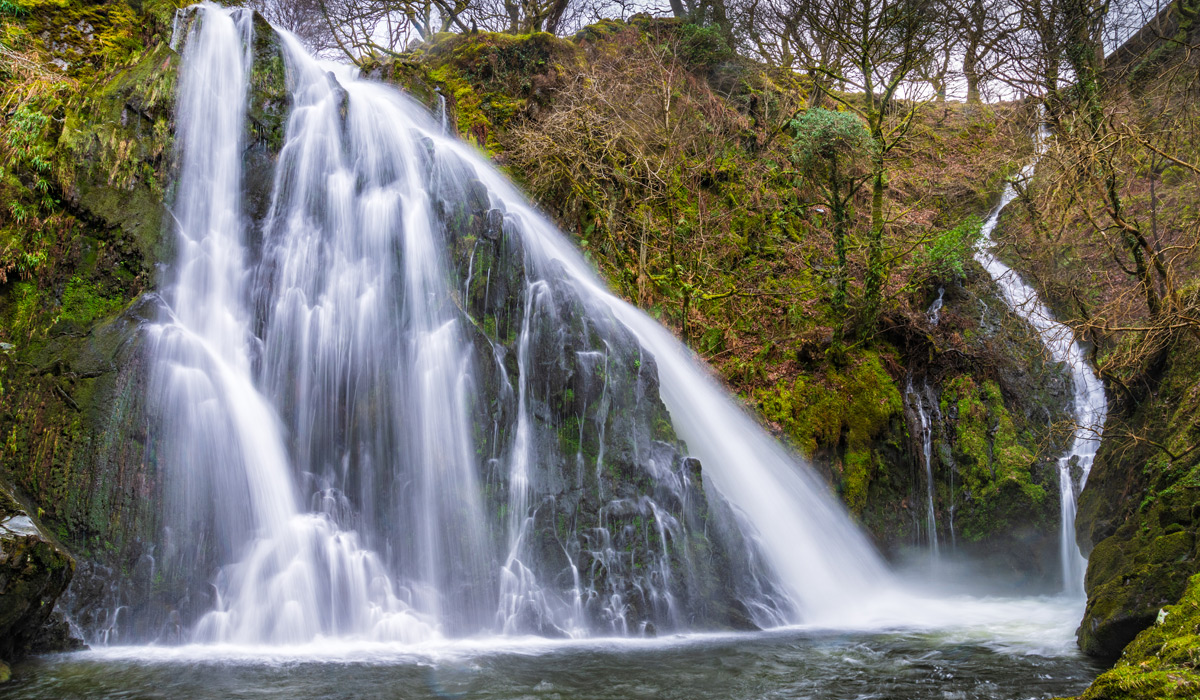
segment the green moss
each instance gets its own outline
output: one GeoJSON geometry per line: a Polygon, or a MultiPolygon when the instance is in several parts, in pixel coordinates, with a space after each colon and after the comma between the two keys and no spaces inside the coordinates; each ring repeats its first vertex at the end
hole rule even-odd
{"type": "Polygon", "coordinates": [[[1087,578],[1088,604],[1079,632],[1079,643],[1086,652],[1103,657],[1115,657],[1136,634],[1154,621],[1160,608],[1179,599],[1188,584],[1188,577],[1200,571],[1200,507],[1200,453],[1188,451],[1200,434],[1200,353],[1194,340],[1183,337],[1173,349],[1154,395],[1139,404],[1131,415],[1110,416],[1110,426],[1079,504],[1078,529],[1095,545],[1090,554],[1087,578]],[[1146,441],[1135,443],[1116,437],[1123,433],[1142,436],[1146,441]],[[1149,445],[1149,441],[1165,446],[1173,455],[1149,445]]]}
{"type": "Polygon", "coordinates": [[[844,500],[854,512],[861,513],[866,504],[867,490],[878,466],[878,459],[872,449],[874,440],[884,431],[892,417],[901,414],[903,406],[899,391],[885,369],[880,354],[874,351],[865,351],[842,371],[830,367],[823,375],[798,377],[789,385],[782,383],[757,393],[759,408],[766,419],[780,425],[792,442],[809,456],[821,448],[833,448],[841,453],[840,486],[844,500]]]}
{"type": "Polygon", "coordinates": [[[578,47],[545,32],[522,35],[481,33],[472,35],[439,34],[420,46],[411,54],[388,68],[388,75],[408,88],[430,108],[435,108],[437,92],[446,97],[449,116],[463,139],[480,147],[492,158],[504,150],[499,134],[521,119],[533,106],[546,101],[549,87],[564,80],[568,70],[565,66],[576,66],[579,61],[578,47]]]}
{"type": "Polygon", "coordinates": [[[572,416],[563,423],[558,430],[559,442],[562,454],[567,455],[576,455],[580,450],[580,437],[581,433],[580,428],[580,420],[576,417],[572,416]]]}
{"type": "Polygon", "coordinates": [[[941,398],[941,413],[953,417],[954,427],[953,455],[958,474],[956,502],[960,504],[956,518],[962,536],[971,541],[980,541],[996,532],[1008,531],[1045,520],[1046,490],[1032,479],[1036,458],[1017,433],[1013,419],[1006,407],[998,385],[990,379],[981,383],[967,375],[959,375],[945,384],[941,398]]]}
{"type": "Polygon", "coordinates": [[[80,323],[87,323],[106,316],[118,310],[124,306],[124,300],[118,296],[106,296],[98,289],[96,285],[87,283],[76,275],[69,282],[63,294],[60,318],[80,323]]]}
{"type": "Polygon", "coordinates": [[[15,302],[12,307],[12,311],[7,324],[11,338],[18,341],[26,339],[34,330],[34,323],[40,313],[42,306],[41,295],[35,283],[29,282],[22,282],[13,286],[11,294],[15,302]]]}

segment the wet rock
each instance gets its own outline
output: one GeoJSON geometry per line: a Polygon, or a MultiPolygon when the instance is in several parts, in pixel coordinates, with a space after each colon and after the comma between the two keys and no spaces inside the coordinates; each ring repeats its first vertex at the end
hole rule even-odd
{"type": "Polygon", "coordinates": [[[37,646],[38,640],[46,641],[43,631],[49,622],[56,600],[69,584],[75,568],[75,561],[44,532],[4,487],[0,486],[0,658],[13,660],[33,651],[47,650],[37,646]]]}
{"type": "MultiPolygon", "coordinates": [[[[245,191],[245,211],[252,220],[261,221],[267,214],[270,206],[276,160],[285,140],[287,124],[292,104],[291,92],[287,87],[285,62],[279,37],[259,14],[254,17],[254,54],[247,100],[247,117],[248,141],[243,160],[245,191]]],[[[345,91],[330,75],[330,80],[344,96],[345,91]]]]}
{"type": "Polygon", "coordinates": [[[490,240],[495,241],[499,240],[503,232],[504,214],[498,209],[490,209],[486,215],[486,224],[483,233],[484,237],[490,240]]]}

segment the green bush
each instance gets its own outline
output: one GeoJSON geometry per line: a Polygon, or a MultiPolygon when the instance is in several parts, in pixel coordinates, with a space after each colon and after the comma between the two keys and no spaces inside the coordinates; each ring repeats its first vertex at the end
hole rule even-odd
{"type": "Polygon", "coordinates": [[[833,168],[841,168],[841,177],[854,177],[858,174],[853,166],[861,164],[874,149],[874,143],[862,120],[851,113],[816,108],[808,110],[802,115],[792,120],[789,125],[793,134],[792,159],[803,171],[820,180],[827,180],[833,168]]]}
{"type": "Polygon", "coordinates": [[[676,55],[686,64],[693,67],[710,67],[729,60],[734,54],[723,32],[717,26],[687,22],[681,25],[678,31],[679,44],[676,55]]]}
{"type": "Polygon", "coordinates": [[[971,216],[952,229],[937,234],[915,255],[913,260],[914,270],[911,279],[919,284],[929,280],[951,281],[965,278],[965,265],[973,256],[980,236],[982,221],[977,217],[971,216]]]}

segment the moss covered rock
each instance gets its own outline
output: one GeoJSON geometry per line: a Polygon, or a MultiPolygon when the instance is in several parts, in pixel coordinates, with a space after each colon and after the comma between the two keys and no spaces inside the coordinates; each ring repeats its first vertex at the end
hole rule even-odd
{"type": "Polygon", "coordinates": [[[1078,700],[1189,700],[1200,696],[1200,576],[1192,576],[1178,604],[1166,606],[1156,611],[1147,625],[1125,649],[1120,659],[1112,669],[1099,676],[1078,700]]]}
{"type": "Polygon", "coordinates": [[[1077,527],[1080,549],[1090,553],[1086,584],[1089,601],[1078,635],[1081,648],[1089,654],[1111,658],[1120,654],[1123,647],[1155,620],[1160,608],[1175,602],[1184,592],[1188,577],[1200,570],[1200,451],[1192,449],[1200,435],[1200,347],[1194,339],[1184,337],[1173,348],[1155,394],[1132,410],[1111,417],[1089,481],[1080,499],[1077,527]]]}
{"type": "Polygon", "coordinates": [[[828,459],[839,492],[853,514],[862,515],[868,504],[868,493],[875,477],[889,466],[880,462],[876,444],[902,424],[903,403],[896,383],[884,368],[884,358],[877,351],[866,351],[855,357],[843,368],[830,367],[815,376],[798,376],[790,386],[780,384],[758,393],[758,406],[764,418],[780,425],[787,436],[807,455],[817,455],[828,459]]]}
{"type": "Polygon", "coordinates": [[[582,66],[583,52],[577,44],[543,32],[522,35],[488,33],[467,35],[439,34],[417,47],[408,57],[373,69],[372,75],[397,83],[435,112],[441,109],[443,98],[448,122],[464,140],[475,144],[494,155],[504,150],[496,136],[516,121],[534,116],[549,103],[555,90],[565,84],[582,66]]]}

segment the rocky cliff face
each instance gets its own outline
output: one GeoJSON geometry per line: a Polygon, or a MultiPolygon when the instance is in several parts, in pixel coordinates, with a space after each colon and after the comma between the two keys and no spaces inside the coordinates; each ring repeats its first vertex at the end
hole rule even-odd
{"type": "Polygon", "coordinates": [[[1120,659],[1112,669],[1100,675],[1078,700],[1185,700],[1196,697],[1200,690],[1200,676],[1196,668],[1196,655],[1200,640],[1197,630],[1200,626],[1200,577],[1194,576],[1188,580],[1183,593],[1176,603],[1160,608],[1148,625],[1126,647],[1120,659]]]}
{"type": "MultiPolygon", "coordinates": [[[[202,532],[173,534],[162,510],[166,480],[154,439],[156,419],[147,405],[149,366],[142,329],[161,317],[155,268],[172,260],[169,205],[175,172],[172,103],[179,58],[164,32],[74,101],[37,106],[59,110],[40,138],[55,164],[48,185],[63,196],[48,212],[68,219],[75,235],[64,239],[67,254],[28,278],[7,283],[0,307],[6,318],[3,385],[9,400],[0,422],[8,441],[0,474],[45,508],[45,519],[82,561],[73,584],[59,603],[91,641],[178,640],[195,618],[213,606],[210,580],[221,560],[202,532]]],[[[541,568],[536,575],[556,588],[571,588],[574,575],[597,596],[582,603],[594,625],[636,634],[679,624],[751,627],[749,612],[735,604],[739,560],[725,554],[733,543],[716,541],[700,463],[686,458],[658,394],[655,363],[612,318],[589,327],[574,288],[552,270],[529,273],[520,238],[491,206],[480,182],[451,179],[436,185],[439,220],[454,259],[456,302],[472,337],[481,388],[474,406],[481,482],[489,484],[487,503],[497,552],[504,548],[508,479],[496,459],[515,431],[520,352],[539,370],[529,398],[535,461],[528,547],[541,568]],[[527,349],[518,348],[518,336],[528,323],[527,349]]],[[[284,59],[274,32],[257,19],[245,163],[247,216],[260,231],[271,201],[271,185],[290,107],[284,59]]],[[[546,634],[562,634],[533,609],[518,612],[517,630],[546,634]]],[[[44,25],[56,19],[48,8],[35,18],[44,25]]],[[[184,15],[178,33],[195,17],[184,15]]],[[[261,256],[261,238],[250,243],[261,256]]]]}
{"type": "Polygon", "coordinates": [[[147,318],[147,303],[134,301],[151,284],[162,249],[163,203],[171,168],[171,115],[175,59],[161,34],[171,21],[150,10],[139,20],[125,5],[44,4],[8,23],[10,40],[45,67],[35,74],[7,74],[4,88],[18,108],[2,127],[12,166],[0,189],[11,205],[0,227],[7,240],[6,255],[16,252],[16,264],[1,275],[0,316],[4,320],[0,375],[5,398],[0,420],[5,440],[0,476],[37,504],[42,522],[83,561],[75,584],[86,586],[93,571],[129,572],[143,556],[154,534],[154,475],[144,465],[144,431],[130,411],[141,402],[140,364],[134,341],[139,324],[147,318]],[[141,44],[142,31],[155,38],[147,47],[141,44]]]}
{"type": "MultiPolygon", "coordinates": [[[[584,603],[592,627],[625,633],[670,628],[687,619],[692,626],[753,627],[749,612],[738,601],[737,586],[746,576],[733,543],[718,536],[730,529],[706,498],[701,463],[686,456],[686,447],[676,439],[669,414],[660,399],[656,361],[611,314],[581,296],[575,281],[560,268],[531,270],[518,232],[500,209],[491,208],[481,182],[447,177],[437,207],[455,261],[459,309],[471,333],[482,391],[475,405],[476,453],[492,456],[483,465],[491,516],[496,525],[505,522],[510,478],[500,460],[520,421],[517,391],[523,381],[531,419],[532,495],[528,561],[537,563],[536,579],[562,592],[579,584],[594,594],[584,603]],[[626,613],[611,608],[612,596],[624,601],[626,613]],[[670,609],[667,600],[679,601],[681,609],[670,609]]],[[[544,634],[562,634],[525,610],[518,629],[544,634]]],[[[497,540],[505,528],[496,527],[497,540]]]]}
{"type": "MultiPolygon", "coordinates": [[[[77,575],[62,605],[92,640],[176,640],[196,616],[212,607],[208,578],[219,562],[213,550],[176,548],[166,533],[161,507],[164,485],[146,406],[148,361],[139,342],[141,327],[158,319],[157,268],[172,258],[169,213],[175,166],[172,109],[179,56],[168,43],[173,14],[164,3],[145,3],[142,15],[124,14],[114,2],[105,13],[88,9],[93,34],[124,33],[134,45],[118,57],[89,54],[84,66],[67,40],[89,42],[88,36],[30,40],[32,49],[70,63],[56,99],[29,98],[24,109],[45,116],[36,144],[48,170],[26,157],[3,184],[5,195],[33,203],[44,188],[56,201],[37,204],[45,242],[22,241],[46,262],[22,272],[13,263],[0,289],[0,374],[5,400],[0,426],[5,441],[0,474],[45,511],[44,522],[79,559],[77,575]]],[[[446,183],[437,213],[455,264],[456,303],[473,345],[481,398],[473,404],[482,481],[495,486],[487,494],[494,544],[502,549],[506,481],[494,458],[515,427],[518,341],[525,320],[531,325],[529,357],[543,372],[529,394],[539,471],[531,508],[540,578],[563,588],[574,564],[596,561],[582,574],[594,590],[623,598],[633,632],[669,626],[671,614],[713,628],[752,625],[736,594],[753,572],[742,545],[713,536],[725,514],[703,491],[703,466],[687,458],[658,395],[655,363],[611,321],[600,332],[579,322],[581,300],[553,269],[534,274],[553,306],[530,305],[523,247],[476,181],[446,183]],[[668,594],[683,607],[669,614],[658,607],[668,594]]],[[[942,323],[935,328],[917,316],[897,324],[895,333],[843,365],[828,360],[820,331],[806,326],[791,346],[771,341],[763,353],[737,352],[746,396],[780,432],[824,466],[831,482],[884,548],[896,556],[926,541],[920,428],[907,387],[911,378],[933,420],[933,465],[938,536],[972,554],[997,554],[992,565],[1018,583],[1044,584],[1057,506],[1053,475],[1036,455],[1062,405],[1061,380],[1052,367],[1023,368],[1024,359],[1037,356],[1035,340],[1008,319],[994,293],[977,282],[949,286],[942,323]]],[[[502,150],[504,128],[552,113],[556,96],[587,60],[613,60],[630,27],[610,22],[569,43],[549,36],[459,38],[406,62],[378,67],[379,75],[412,86],[435,110],[447,95],[449,116],[463,136],[489,150],[502,150]]],[[[285,64],[273,34],[258,22],[246,167],[248,217],[263,220],[290,106],[285,64]]],[[[741,221],[739,255],[772,260],[790,294],[808,273],[774,243],[750,240],[767,221],[741,221]]],[[[26,21],[31,30],[79,21],[82,5],[44,6],[26,21]]],[[[729,81],[740,92],[756,77],[743,65],[704,65],[705,79],[729,81]]],[[[720,108],[764,120],[785,98],[768,92],[749,103],[720,108]]],[[[720,355],[735,333],[714,328],[690,337],[702,352],[720,355]]],[[[795,210],[769,226],[790,234],[821,222],[795,210]]],[[[596,251],[606,269],[638,257],[627,248],[596,251]]],[[[705,188],[737,183],[736,167],[724,162],[705,188]]],[[[802,324],[810,300],[768,315],[802,324]]],[[[947,211],[986,207],[986,195],[963,194],[947,211]]],[[[557,634],[531,611],[520,624],[526,631],[557,634]]],[[[549,199],[541,204],[569,220],[576,206],[549,199]]],[[[613,273],[629,287],[648,284],[644,273],[613,273]]],[[[597,624],[613,622],[599,602],[587,612],[597,624]]],[[[30,230],[28,222],[4,219],[5,233],[30,230]]],[[[748,186],[740,183],[727,193],[736,204],[748,186]]],[[[764,147],[743,133],[748,153],[764,147]]],[[[679,216],[699,215],[687,204],[679,216]]]]}
{"type": "Polygon", "coordinates": [[[1200,433],[1200,348],[1193,337],[1180,337],[1172,348],[1161,377],[1145,400],[1113,417],[1087,486],[1080,499],[1077,530],[1080,549],[1090,554],[1087,575],[1088,608],[1078,633],[1081,647],[1092,655],[1113,658],[1141,631],[1156,621],[1160,609],[1181,599],[1190,576],[1198,570],[1200,519],[1200,452],[1196,447],[1200,433]]]}
{"type": "MultiPolygon", "coordinates": [[[[173,112],[179,55],[169,44],[175,8],[169,3],[147,3],[138,16],[120,2],[100,7],[69,3],[40,6],[13,25],[31,33],[25,45],[31,56],[67,66],[38,79],[56,81],[48,94],[11,82],[4,87],[23,101],[18,111],[42,116],[25,160],[15,160],[14,179],[3,181],[3,193],[15,201],[29,201],[42,191],[50,194],[33,202],[33,220],[3,221],[5,234],[40,227],[35,237],[25,236],[26,257],[44,262],[10,272],[0,295],[0,315],[4,320],[0,376],[5,398],[0,424],[7,443],[0,461],[0,475],[41,507],[44,522],[81,561],[74,582],[61,605],[91,640],[147,639],[179,627],[179,610],[194,611],[206,604],[156,563],[162,534],[161,481],[149,443],[145,404],[149,368],[141,344],[141,328],[161,314],[154,292],[158,265],[172,257],[168,209],[174,178],[173,112]],[[44,27],[87,27],[87,32],[60,36],[44,27]],[[113,35],[123,51],[113,56],[113,35]]],[[[247,169],[260,174],[271,148],[278,149],[286,106],[282,59],[268,26],[260,21],[252,137],[247,169]]],[[[10,121],[4,125],[9,144],[23,125],[10,121]]]]}

